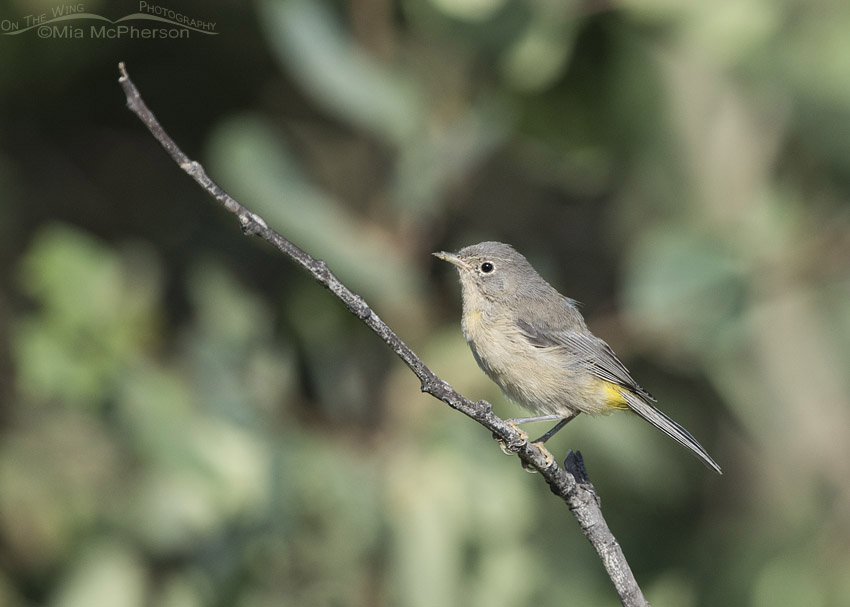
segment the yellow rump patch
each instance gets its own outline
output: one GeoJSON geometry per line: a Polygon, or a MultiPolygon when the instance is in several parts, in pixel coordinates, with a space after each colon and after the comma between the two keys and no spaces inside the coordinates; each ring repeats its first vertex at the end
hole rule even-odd
{"type": "Polygon", "coordinates": [[[600,386],[607,400],[607,405],[612,408],[625,410],[629,408],[625,398],[622,394],[627,389],[604,380],[600,380],[600,386]]]}

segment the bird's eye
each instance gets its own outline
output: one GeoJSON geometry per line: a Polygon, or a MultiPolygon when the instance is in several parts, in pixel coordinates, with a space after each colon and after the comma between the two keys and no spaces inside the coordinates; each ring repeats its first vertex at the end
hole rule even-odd
{"type": "Polygon", "coordinates": [[[488,262],[483,262],[480,267],[481,271],[485,273],[489,273],[493,271],[494,267],[492,263],[488,262]]]}

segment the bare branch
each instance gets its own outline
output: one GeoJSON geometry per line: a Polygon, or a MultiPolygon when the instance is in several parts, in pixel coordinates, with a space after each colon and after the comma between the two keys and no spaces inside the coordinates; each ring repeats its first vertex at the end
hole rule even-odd
{"type": "Polygon", "coordinates": [[[122,62],[119,66],[120,76],[119,81],[125,93],[128,107],[144,124],[182,169],[226,209],[237,216],[244,232],[265,239],[305,269],[321,284],[327,288],[356,316],[374,331],[405,363],[420,380],[422,391],[428,393],[474,420],[492,432],[493,436],[521,459],[525,467],[534,469],[541,474],[554,494],[564,500],[599,556],[625,607],[642,607],[647,605],[620,547],[603,518],[598,497],[587,476],[580,454],[570,452],[562,469],[540,446],[528,442],[527,436],[493,413],[491,405],[485,401],[471,401],[456,391],[446,382],[435,375],[424,363],[366,303],[360,296],[350,290],[331,272],[326,263],[311,256],[270,228],[263,219],[240,204],[212,181],[199,163],[188,158],[171,139],[145,104],[122,62]]]}

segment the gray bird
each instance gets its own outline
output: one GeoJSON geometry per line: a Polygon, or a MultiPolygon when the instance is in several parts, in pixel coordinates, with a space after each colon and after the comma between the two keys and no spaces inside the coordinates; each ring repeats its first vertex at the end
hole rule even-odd
{"type": "Polygon", "coordinates": [[[523,256],[509,245],[497,242],[485,242],[463,248],[457,253],[438,252],[433,255],[455,265],[460,275],[463,302],[462,323],[463,333],[479,366],[510,398],[534,413],[534,417],[511,420],[517,424],[533,421],[560,420],[558,424],[535,442],[545,442],[579,413],[603,415],[619,410],[632,411],[696,455],[707,466],[719,474],[722,470],[690,433],[654,406],[655,398],[637,383],[607,343],[589,331],[575,301],[562,295],[541,277],[523,256]]]}

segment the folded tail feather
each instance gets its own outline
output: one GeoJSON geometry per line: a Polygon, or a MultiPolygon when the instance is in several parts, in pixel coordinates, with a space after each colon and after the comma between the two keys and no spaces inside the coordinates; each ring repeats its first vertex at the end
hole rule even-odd
{"type": "Polygon", "coordinates": [[[686,429],[659,410],[635,394],[624,389],[619,392],[623,395],[630,409],[652,425],[689,450],[709,468],[722,475],[722,470],[706,451],[686,429]]]}

